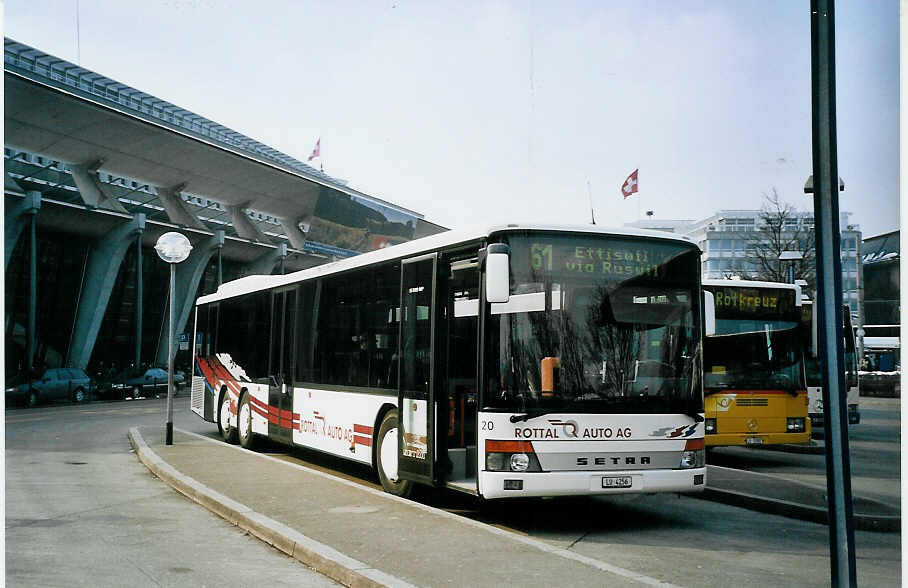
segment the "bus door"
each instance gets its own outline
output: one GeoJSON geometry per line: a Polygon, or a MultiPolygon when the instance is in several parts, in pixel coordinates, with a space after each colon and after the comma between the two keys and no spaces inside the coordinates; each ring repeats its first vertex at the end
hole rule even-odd
{"type": "Polygon", "coordinates": [[[297,291],[295,287],[273,291],[272,297],[271,344],[270,348],[269,377],[269,437],[279,442],[288,444],[292,442],[293,418],[293,378],[292,360],[294,352],[297,306],[297,291]]]}
{"type": "Polygon", "coordinates": [[[435,428],[434,359],[435,349],[435,298],[437,254],[432,254],[402,261],[401,310],[401,331],[399,339],[399,346],[398,443],[399,453],[398,474],[399,478],[432,484],[435,478],[434,465],[436,455],[435,446],[435,428]]]}

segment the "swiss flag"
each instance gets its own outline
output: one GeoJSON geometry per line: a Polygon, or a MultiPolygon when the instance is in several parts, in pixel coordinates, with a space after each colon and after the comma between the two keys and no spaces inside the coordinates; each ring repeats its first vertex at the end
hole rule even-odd
{"type": "Polygon", "coordinates": [[[638,192],[638,169],[635,169],[627,178],[621,188],[621,193],[625,199],[634,193],[638,192]]]}
{"type": "Polygon", "coordinates": [[[315,158],[320,156],[320,137],[317,141],[315,146],[312,152],[306,161],[310,161],[315,158]]]}

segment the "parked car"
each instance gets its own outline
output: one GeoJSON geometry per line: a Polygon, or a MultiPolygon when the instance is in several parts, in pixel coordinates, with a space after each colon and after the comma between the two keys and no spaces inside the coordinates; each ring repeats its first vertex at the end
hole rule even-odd
{"type": "Polygon", "coordinates": [[[56,400],[70,400],[74,402],[82,402],[87,399],[89,391],[92,386],[92,381],[82,369],[76,368],[52,368],[46,370],[40,378],[31,382],[31,387],[25,378],[15,379],[8,384],[5,390],[6,403],[23,403],[30,407],[34,406],[43,401],[56,400]]]}
{"type": "MultiPolygon", "coordinates": [[[[166,393],[168,384],[168,371],[161,368],[153,367],[142,371],[128,370],[112,380],[110,387],[110,391],[113,396],[122,398],[127,397],[137,398],[151,394],[166,393]]],[[[176,388],[182,388],[185,378],[181,373],[175,372],[174,377],[174,384],[176,388]]]]}

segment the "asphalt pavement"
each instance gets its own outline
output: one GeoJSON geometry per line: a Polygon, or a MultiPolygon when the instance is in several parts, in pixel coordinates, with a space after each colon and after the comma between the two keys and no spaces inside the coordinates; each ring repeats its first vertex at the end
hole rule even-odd
{"type": "MultiPolygon", "coordinates": [[[[567,577],[573,586],[632,585],[668,585],[663,578],[652,577],[413,501],[401,499],[363,485],[193,433],[176,430],[173,446],[164,445],[160,428],[132,428],[128,434],[139,458],[152,472],[180,492],[253,535],[340,583],[352,586],[494,586],[513,583],[515,577],[535,585],[563,585],[567,577]]],[[[708,465],[707,489],[696,497],[768,513],[825,524],[826,519],[825,489],[773,475],[708,465]]],[[[853,504],[856,529],[891,532],[900,530],[900,513],[896,507],[856,495],[853,504]]]]}

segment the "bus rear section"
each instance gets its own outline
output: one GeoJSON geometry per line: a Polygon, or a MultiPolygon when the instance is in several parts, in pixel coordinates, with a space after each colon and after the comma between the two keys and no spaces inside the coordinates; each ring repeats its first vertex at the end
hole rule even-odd
{"type": "Polygon", "coordinates": [[[808,399],[804,371],[804,357],[800,326],[800,288],[796,285],[732,280],[703,282],[705,304],[711,305],[713,318],[706,321],[704,344],[704,383],[706,423],[705,446],[755,446],[789,443],[806,443],[810,440],[811,424],[807,414],[808,399]]]}
{"type": "MultiPolygon", "coordinates": [[[[813,433],[820,434],[824,432],[825,417],[821,362],[818,356],[817,337],[817,319],[812,301],[802,300],[802,336],[804,341],[805,357],[806,381],[808,393],[808,413],[813,433]]],[[[859,398],[859,377],[857,359],[856,339],[851,320],[849,305],[843,305],[843,325],[845,372],[845,390],[844,395],[849,425],[860,423],[859,398]]]]}

